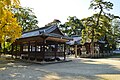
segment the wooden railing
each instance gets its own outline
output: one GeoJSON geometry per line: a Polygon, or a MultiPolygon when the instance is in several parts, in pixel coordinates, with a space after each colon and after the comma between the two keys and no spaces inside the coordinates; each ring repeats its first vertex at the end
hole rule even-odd
{"type": "MultiPolygon", "coordinates": [[[[43,59],[43,55],[45,59],[46,58],[54,58],[55,56],[55,52],[45,52],[45,53],[44,55],[42,51],[36,51],[38,52],[33,51],[31,52],[25,51],[19,52],[21,51],[14,51],[12,54],[12,55],[21,57],[25,56],[24,57],[34,58],[38,58],[43,59]]],[[[56,57],[64,57],[64,52],[56,52],[56,57]]]]}

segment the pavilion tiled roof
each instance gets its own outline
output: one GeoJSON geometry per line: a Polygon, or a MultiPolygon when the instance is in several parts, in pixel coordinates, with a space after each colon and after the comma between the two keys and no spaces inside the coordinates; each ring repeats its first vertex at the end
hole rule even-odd
{"type": "Polygon", "coordinates": [[[67,39],[72,39],[70,38],[69,37],[64,35],[59,29],[57,26],[51,26],[49,27],[44,27],[30,31],[26,32],[23,33],[21,38],[19,39],[23,38],[27,38],[37,36],[44,36],[53,37],[67,39]],[[53,31],[57,30],[58,32],[57,33],[53,31]]]}

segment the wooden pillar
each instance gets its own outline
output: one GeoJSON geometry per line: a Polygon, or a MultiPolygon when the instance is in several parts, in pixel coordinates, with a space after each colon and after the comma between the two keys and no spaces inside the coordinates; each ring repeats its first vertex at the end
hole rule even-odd
{"type": "Polygon", "coordinates": [[[77,45],[75,45],[75,58],[77,58],[77,45]]]}
{"type": "Polygon", "coordinates": [[[35,41],[35,60],[37,60],[37,41],[35,41]]]}
{"type": "Polygon", "coordinates": [[[30,59],[30,40],[28,43],[28,59],[30,59]]]}
{"type": "Polygon", "coordinates": [[[43,40],[43,46],[42,51],[43,55],[42,59],[43,57],[43,62],[45,59],[45,55],[46,51],[45,53],[45,48],[47,36],[42,36],[43,40]]]}
{"type": "Polygon", "coordinates": [[[20,43],[20,53],[24,52],[23,51],[23,45],[24,44],[20,43]]]}
{"type": "Polygon", "coordinates": [[[66,51],[66,44],[64,44],[64,60],[66,60],[66,53],[65,55],[66,51]]]}
{"type": "Polygon", "coordinates": [[[57,54],[58,44],[55,44],[55,49],[54,54],[55,52],[54,56],[55,54],[55,60],[57,58],[57,54]]]}
{"type": "Polygon", "coordinates": [[[20,43],[20,54],[19,52],[20,56],[21,60],[22,59],[21,55],[23,52],[23,45],[24,44],[20,43]]]}
{"type": "Polygon", "coordinates": [[[46,41],[44,37],[43,42],[43,50],[42,48],[43,56],[43,62],[45,59],[45,45],[46,41]]]}

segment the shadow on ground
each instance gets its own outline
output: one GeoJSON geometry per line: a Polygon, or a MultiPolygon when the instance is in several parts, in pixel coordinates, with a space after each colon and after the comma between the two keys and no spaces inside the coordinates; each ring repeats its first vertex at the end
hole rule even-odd
{"type": "Polygon", "coordinates": [[[1,80],[104,80],[108,79],[115,80],[119,80],[120,78],[120,64],[119,60],[118,62],[114,64],[112,60],[104,59],[105,60],[99,59],[84,59],[80,58],[78,59],[74,59],[70,62],[59,63],[53,64],[49,64],[43,65],[32,63],[24,62],[17,60],[12,60],[0,59],[0,76],[1,80]]]}

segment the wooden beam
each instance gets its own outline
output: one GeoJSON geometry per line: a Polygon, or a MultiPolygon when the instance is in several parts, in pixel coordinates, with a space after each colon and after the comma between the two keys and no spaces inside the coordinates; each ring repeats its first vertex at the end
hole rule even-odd
{"type": "Polygon", "coordinates": [[[49,37],[45,40],[56,41],[54,42],[59,42],[63,43],[69,41],[66,39],[59,38],[53,37],[49,37]]]}
{"type": "Polygon", "coordinates": [[[16,40],[18,43],[23,42],[23,43],[31,41],[39,41],[43,42],[43,38],[39,36],[35,36],[37,37],[24,38],[22,38],[18,40],[16,40]]]}

